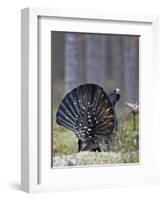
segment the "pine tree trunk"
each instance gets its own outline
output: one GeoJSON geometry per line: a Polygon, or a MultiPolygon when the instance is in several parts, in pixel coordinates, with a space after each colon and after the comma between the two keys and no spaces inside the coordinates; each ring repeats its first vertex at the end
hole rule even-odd
{"type": "Polygon", "coordinates": [[[138,82],[139,84],[138,76],[139,78],[138,70],[139,58],[138,53],[139,55],[138,44],[138,37],[130,36],[132,37],[127,36],[123,38],[124,52],[124,66],[125,70],[124,74],[125,78],[125,87],[126,99],[124,99],[128,102],[138,102],[138,82]]]}
{"type": "Polygon", "coordinates": [[[123,61],[122,44],[122,37],[118,36],[114,36],[112,39],[112,44],[111,48],[112,46],[111,52],[112,50],[112,58],[113,72],[114,88],[120,88],[121,92],[123,89],[123,81],[124,77],[123,76],[124,72],[123,65],[123,61]]]}
{"type": "Polygon", "coordinates": [[[86,81],[90,83],[94,83],[104,86],[104,85],[106,78],[106,46],[105,35],[99,35],[87,34],[86,37],[86,81]]]}
{"type": "Polygon", "coordinates": [[[78,66],[77,57],[77,52],[76,39],[77,41],[75,34],[71,33],[67,33],[65,37],[65,87],[66,93],[72,89],[77,83],[77,70],[78,66]]]}

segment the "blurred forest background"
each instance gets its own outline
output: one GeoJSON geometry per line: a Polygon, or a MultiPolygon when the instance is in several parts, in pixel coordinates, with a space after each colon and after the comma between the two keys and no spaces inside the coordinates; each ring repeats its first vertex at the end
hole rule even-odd
{"type": "MultiPolygon", "coordinates": [[[[124,152],[128,152],[129,149],[134,149],[134,151],[138,151],[138,116],[137,119],[137,130],[133,132],[132,116],[129,115],[124,103],[128,102],[139,103],[139,36],[123,35],[98,34],[90,33],[79,33],[57,32],[52,32],[51,37],[51,46],[52,82],[52,107],[53,117],[53,148],[52,150],[54,155],[63,154],[71,154],[77,152],[76,138],[69,138],[69,134],[65,135],[67,130],[61,127],[58,127],[55,122],[55,114],[58,107],[66,93],[72,89],[84,83],[95,83],[103,87],[107,92],[115,88],[119,88],[121,92],[121,98],[117,105],[116,109],[118,113],[119,123],[119,136],[118,140],[127,138],[126,140],[131,142],[128,147],[124,147],[124,152]],[[124,133],[129,135],[129,139],[127,136],[122,137],[124,133]],[[71,147],[69,150],[68,142],[71,147]],[[128,128],[130,133],[128,133],[128,128]]],[[[124,141],[118,142],[123,144],[121,146],[126,145],[122,142],[128,142],[124,141]]],[[[120,146],[116,146],[117,150],[120,146]]],[[[138,157],[136,159],[137,162],[138,157]]],[[[114,149],[115,151],[115,144],[114,149]]]]}
{"type": "Polygon", "coordinates": [[[107,91],[108,91],[114,88],[120,88],[121,92],[121,104],[127,101],[132,102],[130,101],[138,102],[139,100],[138,90],[139,86],[139,36],[112,35],[104,34],[76,33],[52,32],[52,58],[53,96],[56,103],[60,102],[65,94],[66,93],[73,88],[83,83],[89,82],[90,83],[96,83],[100,85],[107,91]]]}

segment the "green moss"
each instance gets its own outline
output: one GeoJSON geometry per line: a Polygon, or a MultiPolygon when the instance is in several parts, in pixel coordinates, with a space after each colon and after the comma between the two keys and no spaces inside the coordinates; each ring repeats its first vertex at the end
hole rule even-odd
{"type": "Polygon", "coordinates": [[[76,137],[73,133],[62,127],[57,125],[58,124],[54,123],[53,128],[53,155],[57,155],[68,154],[76,153],[78,150],[78,142],[76,137]]]}

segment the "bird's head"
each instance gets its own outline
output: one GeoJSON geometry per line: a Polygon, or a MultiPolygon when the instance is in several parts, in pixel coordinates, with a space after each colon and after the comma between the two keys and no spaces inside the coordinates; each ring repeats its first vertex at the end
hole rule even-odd
{"type": "Polygon", "coordinates": [[[120,90],[121,89],[117,88],[114,90],[117,98],[116,100],[119,101],[120,97],[120,90]]]}
{"type": "Polygon", "coordinates": [[[116,102],[119,101],[120,97],[120,90],[121,89],[117,88],[112,90],[108,93],[108,95],[113,105],[115,105],[116,102]]]}

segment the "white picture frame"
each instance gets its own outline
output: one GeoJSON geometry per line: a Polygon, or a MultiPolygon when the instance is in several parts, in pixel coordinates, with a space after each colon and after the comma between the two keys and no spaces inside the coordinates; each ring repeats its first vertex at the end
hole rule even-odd
{"type": "Polygon", "coordinates": [[[74,10],[59,10],[43,8],[26,8],[22,10],[22,19],[21,23],[22,31],[22,51],[21,49],[22,57],[21,61],[22,69],[22,123],[21,130],[22,134],[21,145],[21,184],[22,190],[27,192],[48,191],[53,191],[77,189],[87,189],[104,188],[118,186],[153,184],[158,183],[158,144],[159,142],[157,122],[155,115],[155,110],[151,105],[151,100],[153,103],[157,100],[149,94],[153,87],[157,93],[158,52],[158,16],[146,16],[122,14],[117,14],[111,13],[78,11],[74,10]],[[132,34],[141,35],[140,52],[140,105],[141,109],[140,114],[140,129],[141,143],[140,147],[141,151],[140,159],[140,163],[136,165],[115,165],[95,167],[53,169],[51,167],[51,143],[51,126],[51,110],[50,93],[51,89],[50,72],[50,30],[82,32],[98,32],[118,34],[132,34]],[[149,127],[149,120],[151,120],[150,127],[149,127]],[[146,100],[150,97],[150,102],[146,100]],[[149,106],[150,108],[150,116],[149,113],[149,106]]]}

